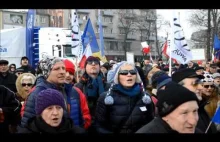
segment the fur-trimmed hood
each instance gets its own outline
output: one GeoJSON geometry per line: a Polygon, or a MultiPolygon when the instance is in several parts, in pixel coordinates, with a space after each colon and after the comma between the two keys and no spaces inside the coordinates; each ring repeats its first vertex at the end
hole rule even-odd
{"type": "Polygon", "coordinates": [[[24,73],[20,75],[19,76],[16,81],[16,85],[17,93],[18,96],[25,100],[27,97],[28,96],[24,91],[21,84],[21,78],[22,80],[23,76],[28,75],[26,76],[31,76],[34,80],[35,83],[36,78],[33,74],[29,73],[24,73]]]}

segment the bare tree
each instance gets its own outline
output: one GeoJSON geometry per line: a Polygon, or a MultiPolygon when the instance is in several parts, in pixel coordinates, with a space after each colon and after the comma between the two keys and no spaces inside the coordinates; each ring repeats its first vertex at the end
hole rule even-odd
{"type": "Polygon", "coordinates": [[[218,11],[218,9],[199,9],[201,10],[196,10],[192,11],[191,18],[190,16],[189,21],[192,27],[193,26],[198,28],[198,30],[205,29],[206,29],[206,34],[203,34],[199,37],[192,36],[191,39],[197,41],[202,42],[206,42],[206,57],[207,59],[211,58],[211,54],[213,50],[214,49],[210,47],[213,47],[214,37],[214,35],[218,33],[219,29],[220,19],[220,15],[218,11]],[[202,39],[206,39],[205,41],[202,39]]]}
{"type": "Polygon", "coordinates": [[[126,58],[126,53],[128,50],[128,46],[126,41],[127,41],[129,35],[131,35],[137,31],[137,29],[135,25],[135,24],[134,20],[135,22],[136,16],[135,11],[131,9],[128,9],[124,10],[118,10],[119,22],[120,30],[120,34],[123,34],[124,36],[123,40],[123,44],[124,54],[126,58]]]}

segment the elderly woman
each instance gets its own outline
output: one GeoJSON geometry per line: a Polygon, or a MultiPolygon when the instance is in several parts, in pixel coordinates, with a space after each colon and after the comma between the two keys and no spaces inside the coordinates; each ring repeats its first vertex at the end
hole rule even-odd
{"type": "Polygon", "coordinates": [[[199,106],[198,105],[198,100],[195,94],[184,87],[176,83],[172,82],[171,82],[166,85],[164,90],[159,90],[157,94],[158,98],[158,104],[157,102],[158,111],[158,117],[156,117],[149,123],[144,126],[135,133],[197,133],[202,132],[197,129],[196,128],[197,123],[199,118],[198,113],[199,106]]]}
{"type": "Polygon", "coordinates": [[[145,124],[150,122],[154,117],[154,106],[152,101],[148,94],[147,95],[143,88],[143,84],[139,75],[133,63],[123,62],[117,66],[116,71],[113,82],[109,90],[100,95],[97,104],[95,116],[96,120],[96,128],[99,133],[133,133],[137,131],[141,127],[145,124]]]}
{"type": "Polygon", "coordinates": [[[205,78],[201,81],[203,82],[202,97],[204,100],[208,101],[208,102],[205,107],[205,109],[207,112],[210,118],[212,118],[214,115],[216,111],[218,101],[220,100],[218,94],[217,89],[214,84],[214,80],[212,75],[208,73],[204,74],[204,76],[205,78]]]}
{"type": "Polygon", "coordinates": [[[29,73],[25,73],[21,74],[17,79],[16,82],[17,94],[16,94],[19,100],[22,104],[22,106],[24,102],[27,98],[29,94],[31,89],[33,86],[35,82],[36,78],[33,74],[29,73]]]}
{"type": "Polygon", "coordinates": [[[36,97],[35,109],[36,111],[36,116],[32,118],[30,118],[24,128],[20,127],[20,128],[17,133],[28,133],[49,134],[55,134],[64,133],[71,134],[80,133],[84,133],[85,131],[84,129],[76,126],[75,127],[72,120],[73,119],[64,117],[63,113],[65,108],[65,104],[63,95],[58,91],[54,89],[49,88],[40,92],[36,97]]]}

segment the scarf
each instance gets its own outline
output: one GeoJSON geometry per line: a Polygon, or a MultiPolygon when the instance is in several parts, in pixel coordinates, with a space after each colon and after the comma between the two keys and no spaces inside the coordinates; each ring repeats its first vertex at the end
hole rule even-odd
{"type": "Polygon", "coordinates": [[[87,85],[86,90],[88,98],[89,97],[97,97],[102,93],[105,91],[104,88],[104,84],[102,80],[102,78],[99,74],[99,76],[96,76],[98,77],[94,79],[92,78],[89,79],[87,85]]]}
{"type": "Polygon", "coordinates": [[[118,90],[122,93],[131,97],[134,96],[135,96],[141,93],[141,89],[138,83],[136,83],[132,86],[134,87],[128,88],[124,88],[121,84],[117,84],[113,87],[118,90]]]}

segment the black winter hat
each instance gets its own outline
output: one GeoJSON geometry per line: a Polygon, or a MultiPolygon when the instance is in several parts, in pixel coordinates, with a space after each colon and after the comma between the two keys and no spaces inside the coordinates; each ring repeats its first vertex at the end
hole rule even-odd
{"type": "Polygon", "coordinates": [[[106,68],[108,71],[110,67],[110,64],[107,62],[103,64],[102,67],[106,68]]]}
{"type": "Polygon", "coordinates": [[[157,79],[161,76],[165,74],[166,74],[166,72],[161,70],[156,72],[152,75],[151,79],[152,83],[152,87],[155,88],[156,88],[157,84],[157,79]]]}
{"type": "Polygon", "coordinates": [[[192,92],[184,87],[174,82],[171,82],[165,85],[167,87],[163,90],[159,90],[157,93],[158,100],[157,105],[158,109],[158,113],[160,117],[163,117],[167,115],[177,108],[177,107],[186,102],[191,101],[197,101],[198,104],[199,100],[197,98],[196,94],[192,92]]]}
{"type": "Polygon", "coordinates": [[[100,59],[98,57],[90,56],[86,59],[85,66],[83,67],[87,67],[86,66],[89,61],[97,61],[99,64],[100,66],[100,59]]]}
{"type": "Polygon", "coordinates": [[[8,65],[10,63],[6,60],[0,60],[0,65],[4,64],[8,65]]]}
{"type": "Polygon", "coordinates": [[[178,83],[184,79],[187,78],[197,78],[202,79],[205,77],[202,75],[197,75],[194,69],[189,68],[186,68],[179,70],[172,74],[172,81],[176,82],[177,83],[178,83]]]}

